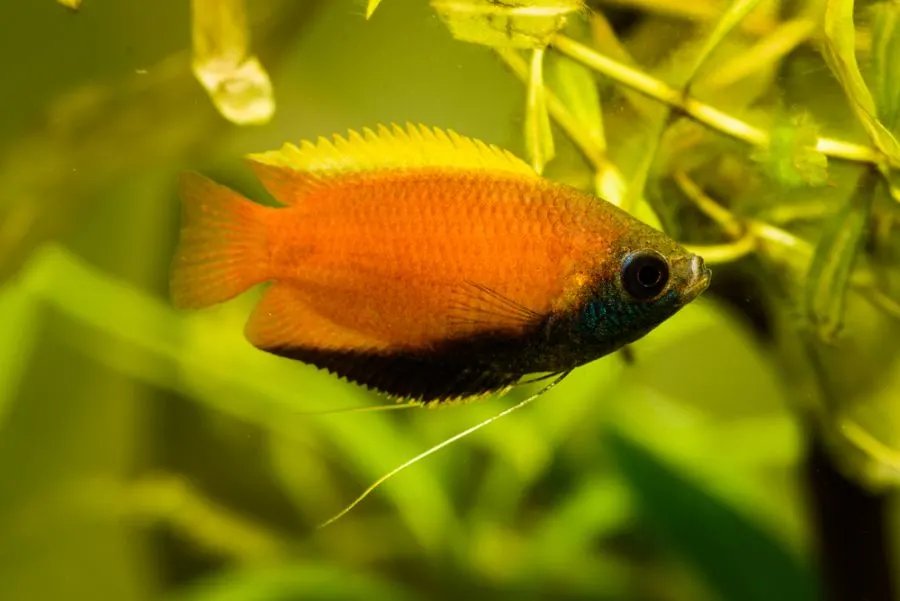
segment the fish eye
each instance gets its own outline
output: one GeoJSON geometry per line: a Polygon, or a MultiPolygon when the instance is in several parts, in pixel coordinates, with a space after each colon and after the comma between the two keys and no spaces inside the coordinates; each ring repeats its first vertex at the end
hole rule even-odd
{"type": "Polygon", "coordinates": [[[669,267],[664,257],[652,251],[642,251],[631,254],[626,259],[621,274],[623,287],[627,293],[636,299],[644,301],[653,299],[662,292],[669,280],[669,267]]]}

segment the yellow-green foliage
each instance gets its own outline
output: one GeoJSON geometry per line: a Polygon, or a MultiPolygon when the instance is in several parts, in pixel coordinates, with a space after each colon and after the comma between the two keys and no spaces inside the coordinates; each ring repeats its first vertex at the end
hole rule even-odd
{"type": "Polygon", "coordinates": [[[0,117],[0,599],[38,601],[385,599],[531,598],[764,601],[817,599],[814,543],[799,469],[812,432],[826,440],[832,462],[859,486],[876,491],[896,488],[900,466],[900,251],[897,234],[900,34],[896,1],[859,6],[840,0],[574,2],[570,0],[304,0],[157,2],[83,2],[76,13],[50,2],[0,2],[3,86],[0,117]],[[400,473],[338,522],[315,530],[379,476],[440,441],[524,398],[530,387],[500,399],[442,409],[322,414],[309,412],[376,405],[380,399],[318,371],[256,351],[241,336],[254,293],[211,311],[180,315],[167,302],[166,279],[178,224],[177,173],[198,168],[265,202],[241,157],[289,142],[393,122],[415,122],[454,130],[524,155],[545,176],[594,191],[697,249],[714,266],[713,290],[633,347],[634,365],[615,355],[580,369],[537,402],[400,473]],[[626,28],[621,6],[631,3],[640,19],[626,28]]]}

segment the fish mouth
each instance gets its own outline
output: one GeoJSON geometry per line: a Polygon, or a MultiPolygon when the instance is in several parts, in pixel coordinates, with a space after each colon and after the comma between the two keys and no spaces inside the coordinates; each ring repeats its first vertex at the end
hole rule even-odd
{"type": "Polygon", "coordinates": [[[690,274],[689,283],[684,292],[685,302],[689,302],[693,300],[705,291],[710,284],[712,271],[706,265],[704,259],[698,255],[693,255],[690,260],[690,274]]]}

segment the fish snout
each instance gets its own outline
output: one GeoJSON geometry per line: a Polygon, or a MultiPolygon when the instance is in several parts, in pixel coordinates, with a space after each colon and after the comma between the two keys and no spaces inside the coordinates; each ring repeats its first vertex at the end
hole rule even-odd
{"type": "Polygon", "coordinates": [[[701,294],[709,285],[711,278],[711,270],[707,267],[703,258],[698,255],[692,255],[689,262],[689,277],[687,295],[690,300],[701,294]]]}

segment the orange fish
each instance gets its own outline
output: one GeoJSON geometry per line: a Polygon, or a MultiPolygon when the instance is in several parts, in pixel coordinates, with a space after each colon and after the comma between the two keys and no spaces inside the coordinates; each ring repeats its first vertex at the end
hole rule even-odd
{"type": "Polygon", "coordinates": [[[451,132],[419,126],[395,127],[308,142],[248,156],[250,166],[282,208],[264,207],[196,173],[185,174],[180,184],[185,219],[170,281],[175,306],[194,310],[226,301],[261,283],[270,284],[246,325],[246,336],[258,349],[314,365],[394,398],[427,403],[475,397],[508,389],[530,373],[562,374],[638,340],[707,288],[711,276],[702,259],[613,205],[585,192],[540,178],[524,161],[501,149],[451,132]]]}

